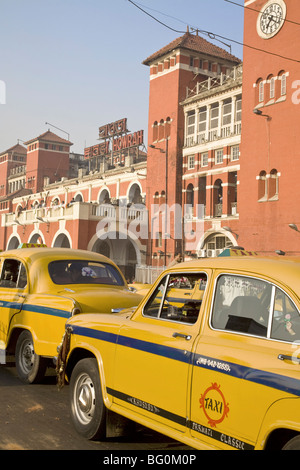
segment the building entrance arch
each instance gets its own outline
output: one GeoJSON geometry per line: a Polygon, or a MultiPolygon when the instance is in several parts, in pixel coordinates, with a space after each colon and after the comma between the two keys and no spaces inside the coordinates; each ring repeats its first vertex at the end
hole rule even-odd
{"type": "Polygon", "coordinates": [[[43,235],[37,232],[33,234],[32,234],[29,239],[28,243],[38,244],[45,243],[43,235]]]}
{"type": "Polygon", "coordinates": [[[71,248],[70,240],[69,239],[66,234],[62,233],[60,233],[55,239],[52,245],[53,247],[70,248],[71,248]]]}
{"type": "Polygon", "coordinates": [[[104,239],[93,237],[88,246],[88,249],[94,252],[100,253],[109,258],[121,269],[127,281],[131,281],[135,278],[136,266],[141,264],[141,257],[140,248],[136,242],[130,238],[122,236],[120,233],[116,233],[112,239],[109,235],[104,239]]]}
{"type": "Polygon", "coordinates": [[[219,255],[225,248],[229,248],[238,244],[236,241],[233,234],[225,230],[224,231],[220,230],[215,232],[206,233],[200,243],[200,252],[203,254],[200,256],[211,257],[215,257],[219,255]]]}
{"type": "Polygon", "coordinates": [[[21,242],[19,238],[17,236],[13,236],[9,239],[6,250],[10,250],[15,249],[19,246],[21,242]]]}

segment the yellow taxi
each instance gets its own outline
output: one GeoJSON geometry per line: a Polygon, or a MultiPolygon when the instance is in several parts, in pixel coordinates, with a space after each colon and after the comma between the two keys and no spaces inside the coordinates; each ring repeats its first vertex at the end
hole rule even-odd
{"type": "Polygon", "coordinates": [[[104,439],[110,416],[116,414],[142,424],[198,449],[242,450],[263,449],[300,449],[300,260],[265,259],[238,256],[207,259],[179,264],[163,272],[135,311],[130,310],[114,315],[76,315],[67,322],[65,334],[60,349],[58,365],[58,377],[60,387],[67,380],[71,389],[70,400],[71,416],[77,432],[89,439],[104,439]]]}
{"type": "Polygon", "coordinates": [[[57,248],[38,247],[24,244],[21,248],[0,253],[0,343],[7,354],[14,354],[19,377],[25,382],[31,383],[41,380],[51,359],[57,355],[57,348],[65,329],[65,323],[68,318],[78,313],[95,312],[114,313],[122,309],[138,305],[143,297],[130,291],[120,270],[111,260],[99,254],[82,250],[77,250],[57,248]]]}

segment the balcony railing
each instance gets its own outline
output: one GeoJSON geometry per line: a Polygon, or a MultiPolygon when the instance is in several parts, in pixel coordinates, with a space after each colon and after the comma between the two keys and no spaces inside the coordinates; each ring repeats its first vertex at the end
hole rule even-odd
{"type": "Polygon", "coordinates": [[[185,142],[185,147],[192,147],[196,145],[201,145],[218,140],[240,135],[241,135],[241,122],[234,122],[234,123],[210,130],[204,132],[198,133],[196,137],[194,135],[186,137],[185,142]]]}
{"type": "Polygon", "coordinates": [[[209,91],[225,85],[229,85],[238,82],[242,83],[243,69],[243,65],[235,66],[228,74],[221,73],[220,75],[213,77],[209,77],[207,80],[197,83],[194,88],[191,89],[187,86],[186,95],[186,99],[209,91]]]}
{"type": "Polygon", "coordinates": [[[147,220],[147,212],[144,205],[133,205],[129,207],[125,206],[118,206],[110,204],[104,204],[80,202],[76,202],[68,206],[60,205],[48,207],[32,208],[28,210],[22,210],[16,213],[7,213],[2,215],[2,226],[10,226],[15,224],[22,225],[27,225],[40,222],[52,223],[62,219],[69,220],[76,220],[80,219],[97,221],[106,218],[116,220],[126,220],[129,222],[133,220],[143,221],[147,220]]]}

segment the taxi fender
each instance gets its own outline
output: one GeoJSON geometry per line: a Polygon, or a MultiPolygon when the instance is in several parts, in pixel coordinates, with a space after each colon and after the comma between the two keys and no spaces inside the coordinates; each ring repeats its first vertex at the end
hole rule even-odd
{"type": "Polygon", "coordinates": [[[112,405],[112,400],[108,396],[106,389],[106,376],[104,368],[104,364],[103,359],[101,353],[98,348],[89,343],[84,341],[80,341],[76,340],[76,346],[72,347],[72,349],[67,359],[66,372],[66,377],[69,382],[72,372],[72,371],[76,364],[82,359],[93,356],[96,358],[98,366],[101,386],[103,400],[106,408],[110,408],[112,405]]]}
{"type": "Polygon", "coordinates": [[[66,321],[70,318],[76,306],[75,302],[71,298],[48,294],[45,295],[37,294],[27,296],[18,315],[14,315],[10,325],[9,338],[9,343],[12,345],[21,330],[29,330],[33,339],[35,351],[38,355],[52,357],[56,356],[56,349],[61,339],[65,326],[66,321]]]}
{"type": "Polygon", "coordinates": [[[268,410],[265,416],[261,426],[256,445],[256,449],[264,449],[266,446],[269,438],[273,432],[279,429],[286,429],[295,431],[299,432],[300,412],[300,398],[294,397],[289,398],[284,398],[273,403],[268,410]]]}

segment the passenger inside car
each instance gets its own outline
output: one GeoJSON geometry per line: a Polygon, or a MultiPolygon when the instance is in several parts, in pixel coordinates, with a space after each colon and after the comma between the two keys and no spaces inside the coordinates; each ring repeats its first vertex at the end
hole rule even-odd
{"type": "Polygon", "coordinates": [[[70,275],[67,271],[67,263],[65,262],[56,262],[52,267],[50,274],[54,283],[59,284],[66,284],[70,283],[70,275]]]}
{"type": "Polygon", "coordinates": [[[6,259],[3,264],[0,283],[0,287],[5,287],[16,288],[17,284],[18,276],[19,272],[20,262],[16,260],[12,259],[6,259]]]}
{"type": "Polygon", "coordinates": [[[77,262],[73,262],[68,268],[68,272],[70,276],[70,282],[75,284],[79,283],[79,284],[84,282],[84,278],[82,274],[82,269],[83,271],[84,265],[81,263],[77,262]]]}
{"type": "Polygon", "coordinates": [[[51,261],[48,266],[50,276],[52,281],[56,284],[62,285],[67,284],[100,284],[109,285],[124,286],[124,280],[116,268],[108,263],[100,263],[81,260],[68,260],[60,261],[51,261]]]}
{"type": "Polygon", "coordinates": [[[215,328],[236,331],[261,336],[267,336],[267,330],[271,300],[271,285],[261,280],[239,276],[223,275],[218,279],[213,312],[212,323],[215,328]]]}

